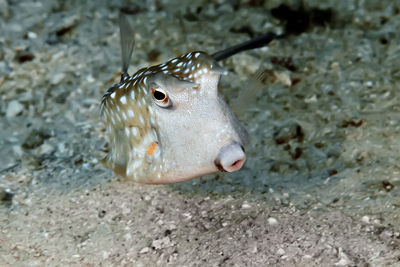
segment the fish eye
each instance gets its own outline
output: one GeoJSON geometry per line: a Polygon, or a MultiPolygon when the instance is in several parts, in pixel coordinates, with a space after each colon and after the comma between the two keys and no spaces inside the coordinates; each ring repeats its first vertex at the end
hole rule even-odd
{"type": "Polygon", "coordinates": [[[151,93],[153,98],[158,106],[166,108],[170,106],[172,104],[167,93],[167,92],[160,88],[151,88],[151,93]]]}

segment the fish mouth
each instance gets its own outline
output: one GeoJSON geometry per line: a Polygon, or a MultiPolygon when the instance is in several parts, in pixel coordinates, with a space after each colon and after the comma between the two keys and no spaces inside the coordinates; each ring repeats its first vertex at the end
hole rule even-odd
{"type": "Polygon", "coordinates": [[[214,161],[214,163],[218,170],[222,172],[234,172],[240,170],[244,164],[246,160],[246,156],[245,153],[243,146],[236,142],[234,142],[221,148],[219,153],[217,157],[214,161]]]}

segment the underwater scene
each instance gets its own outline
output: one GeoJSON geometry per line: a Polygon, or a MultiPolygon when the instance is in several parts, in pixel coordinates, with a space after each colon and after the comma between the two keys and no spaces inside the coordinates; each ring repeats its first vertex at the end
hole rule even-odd
{"type": "Polygon", "coordinates": [[[239,0],[219,1],[202,0],[182,1],[175,0],[109,1],[0,0],[0,266],[400,266],[400,1],[239,0]]]}

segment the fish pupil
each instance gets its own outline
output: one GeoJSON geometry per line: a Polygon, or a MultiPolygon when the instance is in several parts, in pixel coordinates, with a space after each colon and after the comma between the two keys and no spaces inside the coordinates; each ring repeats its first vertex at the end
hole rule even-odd
{"type": "Polygon", "coordinates": [[[153,94],[155,99],[159,101],[161,101],[165,99],[166,98],[166,94],[161,91],[157,90],[155,90],[153,94]]]}

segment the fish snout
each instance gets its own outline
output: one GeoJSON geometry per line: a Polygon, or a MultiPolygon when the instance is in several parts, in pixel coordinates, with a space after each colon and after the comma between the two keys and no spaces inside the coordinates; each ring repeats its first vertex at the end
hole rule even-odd
{"type": "Polygon", "coordinates": [[[217,157],[214,162],[216,166],[220,171],[227,172],[231,172],[238,171],[244,165],[246,158],[245,152],[243,146],[236,142],[233,142],[233,143],[223,146],[220,150],[217,157]]]}

